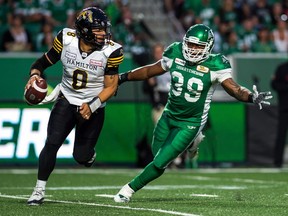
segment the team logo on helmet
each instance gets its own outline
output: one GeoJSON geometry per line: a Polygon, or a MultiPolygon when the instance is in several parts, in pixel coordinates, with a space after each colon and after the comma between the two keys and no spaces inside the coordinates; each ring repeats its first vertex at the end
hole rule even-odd
{"type": "Polygon", "coordinates": [[[83,11],[78,15],[77,19],[86,19],[91,23],[93,23],[92,12],[93,11],[87,10],[85,11],[83,11]]]}

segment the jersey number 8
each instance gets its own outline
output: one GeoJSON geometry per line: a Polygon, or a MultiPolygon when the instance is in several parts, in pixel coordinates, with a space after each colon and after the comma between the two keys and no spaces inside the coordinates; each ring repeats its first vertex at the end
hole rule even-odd
{"type": "Polygon", "coordinates": [[[83,71],[78,69],[73,72],[73,81],[72,85],[74,89],[81,89],[86,87],[87,83],[88,75],[86,71],[83,71]]]}

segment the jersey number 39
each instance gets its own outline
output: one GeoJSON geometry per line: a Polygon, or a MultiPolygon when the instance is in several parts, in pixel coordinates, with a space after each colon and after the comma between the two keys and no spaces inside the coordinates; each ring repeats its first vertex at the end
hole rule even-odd
{"type": "MultiPolygon", "coordinates": [[[[202,80],[195,77],[193,77],[189,79],[187,83],[187,92],[184,92],[184,98],[189,102],[195,102],[199,100],[201,93],[201,92],[203,89],[203,84],[202,80]],[[194,90],[193,88],[194,86],[194,90]]],[[[177,72],[173,71],[175,72],[172,72],[172,77],[177,79],[178,81],[175,85],[172,91],[175,96],[180,96],[183,90],[184,81],[184,77],[181,73],[177,72]]]]}

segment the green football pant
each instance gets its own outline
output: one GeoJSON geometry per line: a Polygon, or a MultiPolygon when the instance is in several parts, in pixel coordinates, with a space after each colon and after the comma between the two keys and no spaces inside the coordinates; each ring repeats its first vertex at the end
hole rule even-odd
{"type": "Polygon", "coordinates": [[[161,117],[156,126],[153,133],[152,150],[154,157],[153,161],[144,168],[144,170],[129,183],[130,186],[135,192],[163,174],[167,166],[180,154],[185,151],[194,140],[200,129],[200,126],[194,126],[187,122],[179,122],[174,120],[170,118],[164,113],[161,117]]]}

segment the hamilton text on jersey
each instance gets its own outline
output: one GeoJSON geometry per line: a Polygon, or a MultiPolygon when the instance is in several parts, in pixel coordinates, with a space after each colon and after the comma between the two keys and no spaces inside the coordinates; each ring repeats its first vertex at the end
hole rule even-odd
{"type": "Polygon", "coordinates": [[[73,60],[74,59],[67,58],[67,64],[72,64],[70,65],[76,66],[80,68],[92,70],[96,71],[98,66],[93,64],[89,64],[73,60]]]}

